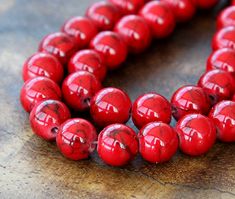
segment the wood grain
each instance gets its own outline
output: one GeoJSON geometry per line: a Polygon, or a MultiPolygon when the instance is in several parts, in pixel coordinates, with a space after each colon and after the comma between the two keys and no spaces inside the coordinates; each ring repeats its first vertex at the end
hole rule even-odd
{"type": "MultiPolygon", "coordinates": [[[[104,165],[95,152],[89,160],[78,162],[70,161],[61,156],[54,144],[48,143],[35,136],[29,127],[28,116],[22,109],[19,102],[19,91],[22,85],[21,74],[21,68],[24,61],[27,57],[36,51],[38,43],[45,34],[56,31],[65,20],[71,16],[83,14],[86,7],[95,0],[72,0],[68,1],[58,0],[49,1],[45,0],[13,0],[9,1],[3,0],[0,6],[0,75],[0,194],[0,198],[106,198],[205,198],[235,198],[235,144],[229,144],[217,143],[207,155],[196,158],[191,158],[178,152],[171,162],[161,165],[154,165],[146,163],[139,155],[130,165],[123,168],[114,168],[104,165]]],[[[215,18],[217,11],[224,5],[222,1],[220,6],[212,12],[201,12],[188,24],[179,26],[172,37],[160,42],[154,42],[149,50],[144,54],[129,57],[126,63],[118,70],[109,74],[105,85],[123,88],[128,92],[133,100],[139,95],[149,91],[156,91],[169,98],[177,87],[186,84],[195,84],[198,78],[205,68],[205,61],[211,50],[210,45],[212,36],[215,30],[215,18]]],[[[131,120],[128,124],[133,127],[131,120]]]]}

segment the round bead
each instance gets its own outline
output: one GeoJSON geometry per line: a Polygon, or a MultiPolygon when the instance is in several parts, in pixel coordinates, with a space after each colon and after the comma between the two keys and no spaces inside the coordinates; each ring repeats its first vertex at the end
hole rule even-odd
{"type": "Polygon", "coordinates": [[[56,32],[58,33],[53,33],[48,35],[45,37],[44,37],[39,46],[39,51],[44,52],[50,53],[51,54],[58,58],[58,59],[62,64],[66,64],[71,56],[76,52],[77,48],[76,43],[74,38],[67,35],[67,34],[60,32],[56,32]]]}
{"type": "Polygon", "coordinates": [[[101,2],[97,2],[90,6],[87,11],[86,14],[86,16],[92,20],[99,30],[112,30],[114,26],[121,16],[118,9],[115,6],[108,2],[102,1],[101,2]]]}
{"type": "Polygon", "coordinates": [[[195,4],[196,5],[200,8],[203,9],[209,9],[215,6],[218,2],[218,0],[192,0],[195,4]]]}
{"type": "Polygon", "coordinates": [[[138,141],[137,136],[133,130],[129,127],[122,124],[113,124],[108,126],[102,130],[98,137],[98,141],[97,150],[100,157],[106,164],[113,166],[124,166],[134,158],[138,152],[138,141]]]}
{"type": "Polygon", "coordinates": [[[127,49],[126,45],[119,35],[117,33],[109,31],[105,31],[100,33],[91,41],[90,47],[98,52],[101,56],[103,62],[110,70],[115,69],[121,64],[124,62],[127,56],[127,49]]]}
{"type": "Polygon", "coordinates": [[[138,12],[140,8],[144,5],[145,1],[146,0],[109,0],[109,2],[113,3],[121,12],[123,15],[134,14],[138,12]]]}
{"type": "Polygon", "coordinates": [[[214,144],[216,140],[216,129],[212,121],[208,118],[202,115],[198,114],[191,114],[184,116],[176,125],[176,130],[178,134],[180,143],[179,142],[179,146],[182,152],[191,156],[197,156],[202,155],[209,151],[209,149],[211,149],[214,144]]]}
{"type": "Polygon", "coordinates": [[[176,152],[178,148],[178,140],[177,133],[168,125],[164,123],[158,122],[152,122],[143,127],[140,131],[138,135],[139,141],[139,151],[142,157],[149,162],[154,163],[163,163],[169,161],[173,156],[176,152]]]}
{"type": "Polygon", "coordinates": [[[159,121],[166,123],[170,123],[171,121],[171,106],[167,99],[160,95],[156,93],[147,93],[137,98],[133,104],[132,115],[132,119],[134,123],[139,129],[150,122],[159,121]]]}
{"type": "Polygon", "coordinates": [[[217,28],[219,29],[229,26],[235,26],[235,6],[231,6],[223,10],[220,14],[217,19],[217,28]]]}
{"type": "Polygon", "coordinates": [[[213,52],[209,57],[207,61],[207,71],[215,69],[218,69],[229,72],[235,77],[235,51],[231,49],[223,48],[213,52]]]}
{"type": "Polygon", "coordinates": [[[217,135],[218,139],[224,142],[235,142],[235,102],[229,101],[222,101],[214,106],[210,113],[209,117],[211,118],[216,126],[217,130],[217,135]]]}
{"type": "Polygon", "coordinates": [[[90,101],[93,96],[102,88],[101,84],[95,77],[95,76],[88,72],[84,71],[78,71],[78,72],[70,74],[64,81],[62,87],[62,91],[64,99],[68,106],[75,110],[76,111],[86,111],[90,106],[90,101]]]}
{"type": "Polygon", "coordinates": [[[97,140],[97,133],[93,125],[89,122],[83,119],[78,118],[74,118],[74,119],[67,120],[67,121],[63,123],[59,129],[56,139],[57,145],[62,154],[67,158],[74,160],[78,160],[87,159],[91,153],[95,150],[96,145],[95,144],[97,140]]]}
{"type": "Polygon", "coordinates": [[[209,98],[202,88],[195,86],[184,86],[180,88],[173,94],[171,101],[173,110],[172,113],[175,119],[178,120],[187,114],[198,113],[205,115],[209,114],[210,106],[210,102],[209,98]]]}
{"type": "Polygon", "coordinates": [[[175,20],[173,12],[171,11],[169,7],[162,2],[156,1],[150,1],[140,10],[140,14],[146,21],[149,25],[152,31],[153,36],[156,38],[163,38],[169,36],[173,31],[175,27],[175,20]]]}
{"type": "Polygon", "coordinates": [[[48,77],[48,78],[53,80],[54,81],[59,84],[62,80],[64,74],[63,67],[56,57],[53,56],[47,53],[38,52],[28,58],[24,64],[22,72],[23,80],[26,81],[29,79],[40,76],[48,77]]]}
{"type": "Polygon", "coordinates": [[[139,16],[135,15],[130,15],[123,17],[116,25],[115,30],[122,38],[125,42],[128,48],[129,52],[135,53],[139,53],[145,50],[149,45],[151,41],[152,37],[150,29],[143,18],[139,16]]]}
{"type": "Polygon", "coordinates": [[[234,50],[235,50],[235,27],[230,26],[221,29],[215,34],[213,38],[212,45],[213,50],[216,50],[222,48],[230,48],[234,50]]]}
{"type": "Polygon", "coordinates": [[[100,56],[96,51],[87,49],[89,50],[82,50],[77,52],[70,60],[68,66],[68,71],[69,73],[73,73],[79,71],[86,71],[92,73],[98,80],[103,81],[106,75],[107,69],[105,65],[103,64],[100,56]]]}
{"type": "Polygon", "coordinates": [[[91,116],[96,124],[101,127],[104,127],[110,124],[117,123],[126,123],[130,117],[130,113],[132,104],[130,99],[128,95],[123,91],[119,89],[115,88],[105,88],[101,90],[92,98],[90,110],[91,116]]]}
{"type": "Polygon", "coordinates": [[[61,91],[59,87],[55,82],[48,78],[44,77],[35,77],[35,78],[27,80],[24,84],[21,90],[20,97],[21,103],[26,112],[30,112],[37,103],[43,101],[50,99],[56,100],[60,100],[61,98],[61,91]]]}
{"type": "Polygon", "coordinates": [[[230,73],[224,71],[218,70],[211,70],[213,71],[209,71],[202,75],[198,82],[198,86],[202,87],[206,93],[207,93],[211,100],[212,105],[213,105],[222,100],[231,99],[232,96],[235,90],[235,81],[231,75],[230,73]]]}
{"type": "Polygon", "coordinates": [[[55,141],[59,126],[68,119],[70,118],[70,112],[66,105],[59,101],[55,100],[47,100],[39,103],[35,105],[30,114],[30,123],[33,130],[35,134],[48,141],[55,141]]]}
{"type": "Polygon", "coordinates": [[[61,31],[66,33],[69,35],[74,37],[76,41],[76,44],[79,49],[84,48],[88,46],[91,40],[98,32],[98,31],[93,22],[89,19],[85,17],[82,17],[78,16],[80,17],[75,17],[71,18],[67,21],[66,21],[64,25],[62,26],[61,31]]]}
{"type": "Polygon", "coordinates": [[[176,19],[176,21],[180,22],[184,22],[188,21],[193,17],[196,12],[196,5],[190,0],[162,0],[162,2],[166,3],[171,9],[173,12],[176,19]]]}

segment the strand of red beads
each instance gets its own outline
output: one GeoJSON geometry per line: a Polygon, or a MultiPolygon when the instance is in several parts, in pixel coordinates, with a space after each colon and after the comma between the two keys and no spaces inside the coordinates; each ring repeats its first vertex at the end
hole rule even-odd
{"type": "MultiPolygon", "coordinates": [[[[224,142],[235,142],[235,20],[235,6],[230,6],[221,12],[217,20],[217,31],[213,39],[212,46],[213,51],[208,59],[206,71],[200,78],[197,85],[189,85],[181,87],[174,93],[170,103],[166,98],[155,92],[145,94],[136,99],[132,106],[131,100],[125,92],[116,88],[102,88],[101,82],[105,79],[107,71],[118,68],[125,60],[128,53],[142,53],[150,44],[152,39],[160,39],[171,35],[177,23],[189,21],[194,15],[197,8],[206,9],[213,7],[219,0],[163,0],[159,1],[137,0],[111,0],[96,3],[89,7],[85,17],[74,17],[65,22],[60,32],[50,34],[41,41],[38,51],[25,62],[23,69],[23,78],[25,82],[21,91],[21,100],[23,108],[30,113],[30,121],[33,131],[39,136],[48,141],[56,140],[58,148],[65,157],[75,160],[86,159],[96,148],[101,159],[106,163],[113,166],[123,166],[132,160],[139,152],[144,159],[152,163],[161,163],[169,161],[179,148],[183,153],[193,156],[205,154],[213,145],[217,138],[224,142]],[[71,118],[69,108],[75,112],[89,111],[94,123],[98,126],[104,128],[98,135],[95,128],[89,121],[79,118],[71,118]],[[130,127],[123,124],[129,120],[130,114],[134,123],[140,130],[137,135],[130,127]],[[169,126],[172,115],[178,121],[175,128],[169,126]],[[64,80],[65,73],[69,74],[64,80]]],[[[235,5],[235,0],[231,3],[235,5]]]]}

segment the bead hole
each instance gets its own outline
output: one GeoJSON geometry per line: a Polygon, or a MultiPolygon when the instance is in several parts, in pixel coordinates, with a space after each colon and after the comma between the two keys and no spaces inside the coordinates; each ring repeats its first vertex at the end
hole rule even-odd
{"type": "Polygon", "coordinates": [[[209,95],[209,98],[212,105],[216,104],[216,97],[213,95],[209,95]]]}
{"type": "Polygon", "coordinates": [[[177,110],[175,106],[171,106],[172,113],[173,115],[177,113],[177,110]]]}
{"type": "Polygon", "coordinates": [[[89,98],[85,98],[83,102],[85,102],[83,103],[89,106],[87,107],[90,107],[90,103],[91,99],[89,98]]]}
{"type": "Polygon", "coordinates": [[[51,131],[53,134],[57,134],[58,132],[58,127],[53,127],[51,130],[51,131]]]}

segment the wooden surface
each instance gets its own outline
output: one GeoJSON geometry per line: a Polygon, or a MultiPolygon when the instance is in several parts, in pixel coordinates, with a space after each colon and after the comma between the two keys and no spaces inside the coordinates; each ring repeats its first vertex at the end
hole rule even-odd
{"type": "MultiPolygon", "coordinates": [[[[56,31],[66,18],[75,15],[83,15],[85,8],[95,0],[72,0],[68,1],[62,0],[1,0],[0,9],[0,100],[0,198],[106,198],[205,198],[235,198],[235,145],[218,143],[213,148],[207,155],[196,158],[191,158],[178,152],[176,156],[169,163],[161,165],[152,165],[145,162],[139,156],[129,165],[124,168],[114,168],[104,165],[95,153],[91,159],[79,162],[70,161],[61,156],[55,145],[44,141],[33,134],[29,126],[28,115],[22,109],[19,102],[19,91],[22,85],[21,74],[21,68],[24,61],[28,56],[35,52],[38,43],[45,34],[56,31]]],[[[130,57],[121,69],[110,74],[105,84],[122,88],[128,92],[133,100],[142,93],[150,91],[156,91],[170,98],[174,90],[185,84],[195,84],[199,76],[205,68],[205,61],[211,50],[210,43],[215,27],[216,8],[213,12],[200,13],[188,24],[179,27],[171,38],[161,42],[155,42],[147,52],[138,56],[130,57]]],[[[134,125],[129,121],[130,126],[134,125]]]]}

